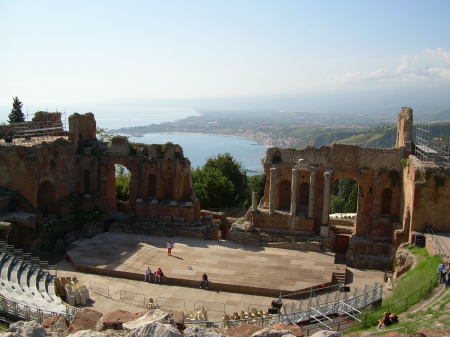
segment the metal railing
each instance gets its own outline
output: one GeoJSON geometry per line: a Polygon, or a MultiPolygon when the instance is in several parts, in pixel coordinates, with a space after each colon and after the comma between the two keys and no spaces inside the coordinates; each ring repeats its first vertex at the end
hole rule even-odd
{"type": "Polygon", "coordinates": [[[436,234],[432,228],[431,225],[427,224],[425,228],[428,234],[430,234],[433,246],[437,251],[440,256],[444,259],[446,258],[450,258],[450,250],[449,248],[444,241],[440,238],[436,234]]]}
{"type": "Polygon", "coordinates": [[[98,282],[89,281],[89,289],[93,292],[100,295],[111,298],[110,290],[108,285],[97,283],[98,282]]]}
{"type": "Polygon", "coordinates": [[[80,310],[74,307],[66,306],[66,312],[55,312],[34,307],[13,301],[8,299],[0,294],[0,311],[20,319],[36,321],[40,323],[46,319],[53,316],[59,315],[63,315],[70,321],[75,315],[78,311],[80,310]]]}
{"type": "Polygon", "coordinates": [[[146,297],[144,294],[128,291],[124,290],[120,290],[119,293],[119,297],[121,301],[130,302],[140,304],[145,306],[146,304],[146,297]]]}

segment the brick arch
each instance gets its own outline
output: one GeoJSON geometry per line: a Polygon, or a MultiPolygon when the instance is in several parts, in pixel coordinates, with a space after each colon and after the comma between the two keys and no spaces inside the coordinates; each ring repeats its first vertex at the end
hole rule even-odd
{"type": "Polygon", "coordinates": [[[47,216],[55,211],[55,187],[53,183],[49,180],[44,180],[39,186],[37,194],[37,208],[42,212],[44,216],[47,216]]]}
{"type": "Polygon", "coordinates": [[[384,215],[389,215],[391,214],[392,204],[392,189],[390,188],[386,188],[383,190],[382,197],[382,208],[381,213],[384,215]]]}
{"type": "Polygon", "coordinates": [[[290,210],[291,194],[291,182],[287,180],[282,180],[278,186],[278,209],[283,210],[290,210]]]}
{"type": "Polygon", "coordinates": [[[309,197],[309,183],[305,182],[301,183],[298,189],[297,203],[298,201],[297,207],[298,211],[299,211],[306,214],[308,209],[309,197]]]}
{"type": "Polygon", "coordinates": [[[148,177],[148,196],[151,197],[156,197],[156,186],[157,182],[156,175],[152,173],[148,177]]]}

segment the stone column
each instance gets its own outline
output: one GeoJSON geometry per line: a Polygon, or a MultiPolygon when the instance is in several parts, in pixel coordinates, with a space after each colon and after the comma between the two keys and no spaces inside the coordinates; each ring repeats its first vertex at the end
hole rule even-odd
{"type": "Polygon", "coordinates": [[[328,232],[329,212],[330,190],[330,178],[331,174],[329,171],[325,171],[324,174],[324,192],[323,199],[322,220],[322,224],[320,232],[321,237],[322,236],[328,236],[328,232]]]}
{"type": "Polygon", "coordinates": [[[276,179],[277,169],[275,168],[270,168],[270,179],[269,202],[269,214],[272,214],[275,208],[275,195],[276,183],[276,179]]]}
{"type": "Polygon", "coordinates": [[[310,174],[309,191],[308,210],[308,216],[309,218],[313,218],[314,216],[314,203],[315,193],[316,175],[316,171],[311,169],[310,174]]]}
{"type": "Polygon", "coordinates": [[[293,170],[292,168],[291,190],[291,200],[290,211],[290,215],[296,215],[297,207],[297,200],[298,180],[298,169],[294,168],[293,170]]]}
{"type": "Polygon", "coordinates": [[[257,211],[258,201],[258,192],[253,191],[252,194],[252,211],[255,212],[257,211]]]}

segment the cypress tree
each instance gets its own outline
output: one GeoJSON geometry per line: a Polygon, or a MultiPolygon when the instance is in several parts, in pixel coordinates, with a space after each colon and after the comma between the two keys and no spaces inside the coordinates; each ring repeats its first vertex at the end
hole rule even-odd
{"type": "Polygon", "coordinates": [[[10,124],[15,123],[23,122],[25,121],[25,117],[22,111],[22,102],[18,99],[17,95],[14,99],[13,97],[13,109],[12,109],[10,114],[8,115],[10,124]]]}

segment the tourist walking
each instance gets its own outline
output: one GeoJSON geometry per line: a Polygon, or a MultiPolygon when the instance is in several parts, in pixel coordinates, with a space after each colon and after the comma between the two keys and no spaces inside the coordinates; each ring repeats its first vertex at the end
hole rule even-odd
{"type": "Polygon", "coordinates": [[[169,241],[167,241],[167,246],[168,256],[171,256],[172,254],[173,243],[172,243],[169,241]]]}
{"type": "Polygon", "coordinates": [[[222,232],[220,228],[218,229],[217,238],[219,245],[222,239],[222,232]]]}
{"type": "Polygon", "coordinates": [[[145,272],[145,276],[144,281],[149,282],[151,282],[151,278],[152,274],[150,267],[148,266],[145,272]]]}
{"type": "Polygon", "coordinates": [[[445,263],[440,263],[437,270],[439,278],[439,283],[441,284],[443,284],[447,281],[445,280],[446,274],[446,267],[445,263]]]}

